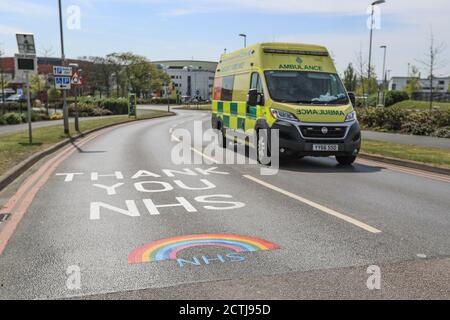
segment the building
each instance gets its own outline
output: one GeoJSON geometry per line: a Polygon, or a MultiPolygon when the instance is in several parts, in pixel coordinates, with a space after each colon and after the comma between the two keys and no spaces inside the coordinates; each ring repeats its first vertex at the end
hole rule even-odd
{"type": "MultiPolygon", "coordinates": [[[[0,73],[2,73],[4,81],[8,83],[8,85],[11,89],[15,91],[19,88],[23,88],[25,85],[25,76],[23,71],[18,70],[16,57],[2,57],[0,60],[0,73]]],[[[33,74],[38,74],[40,78],[46,81],[48,87],[53,86],[53,67],[61,65],[62,63],[60,58],[46,57],[37,57],[35,61],[37,67],[33,74]]],[[[91,66],[92,64],[91,62],[83,60],[67,59],[66,61],[66,65],[74,63],[78,64],[82,67],[91,66]]],[[[83,87],[85,89],[89,89],[88,85],[84,84],[83,87]]]]}
{"type": "MultiPolygon", "coordinates": [[[[388,88],[391,92],[391,90],[399,90],[401,91],[406,90],[408,83],[414,78],[408,77],[392,77],[388,84],[388,88]]],[[[433,79],[433,91],[436,93],[447,93],[449,89],[450,77],[437,77],[433,79]]],[[[420,88],[419,93],[431,93],[430,79],[418,79],[418,84],[420,88]]]]}
{"type": "Polygon", "coordinates": [[[154,63],[164,70],[170,77],[177,95],[181,97],[185,100],[196,98],[202,100],[211,100],[212,96],[214,77],[218,62],[187,60],[167,60],[165,61],[155,61],[154,63]]]}

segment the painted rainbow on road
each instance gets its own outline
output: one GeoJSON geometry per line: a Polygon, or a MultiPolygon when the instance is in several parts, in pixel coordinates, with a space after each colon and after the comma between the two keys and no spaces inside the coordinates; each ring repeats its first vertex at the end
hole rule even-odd
{"type": "Polygon", "coordinates": [[[196,235],[191,235],[168,238],[155,241],[140,247],[131,252],[128,257],[128,263],[132,264],[155,261],[170,260],[176,260],[178,253],[188,248],[204,246],[218,246],[227,248],[237,252],[245,252],[271,250],[279,249],[279,246],[271,242],[259,238],[232,234],[198,234],[196,235]]]}

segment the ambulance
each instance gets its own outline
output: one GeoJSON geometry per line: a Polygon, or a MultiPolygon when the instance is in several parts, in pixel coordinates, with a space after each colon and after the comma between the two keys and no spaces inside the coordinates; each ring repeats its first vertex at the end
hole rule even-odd
{"type": "Polygon", "coordinates": [[[354,94],[348,93],[338,75],[332,59],[326,48],[316,45],[285,43],[260,43],[237,51],[223,54],[218,64],[214,81],[212,111],[212,127],[220,132],[222,146],[226,146],[227,136],[231,132],[234,137],[254,138],[258,162],[271,154],[271,133],[277,128],[279,139],[279,154],[299,158],[306,156],[321,157],[334,156],[340,165],[350,165],[355,161],[361,147],[361,133],[354,108],[355,102],[354,94]]]}

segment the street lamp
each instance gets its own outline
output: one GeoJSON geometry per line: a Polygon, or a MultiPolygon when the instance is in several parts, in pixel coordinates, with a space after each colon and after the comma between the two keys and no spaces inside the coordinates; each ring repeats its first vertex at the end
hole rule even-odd
{"type": "Polygon", "coordinates": [[[246,48],[246,43],[247,35],[242,33],[238,35],[241,37],[243,37],[244,41],[244,48],[246,48]]]}
{"type": "MultiPolygon", "coordinates": [[[[368,93],[370,96],[371,82],[371,68],[372,48],[373,33],[374,17],[374,6],[382,4],[386,2],[385,0],[378,0],[371,3],[371,15],[370,34],[370,42],[369,53],[368,72],[368,93]]],[[[366,101],[366,108],[368,105],[368,98],[366,101]]]]}
{"type": "Polygon", "coordinates": [[[383,78],[382,95],[383,96],[382,103],[384,107],[385,105],[385,94],[387,77],[386,72],[386,57],[387,47],[388,46],[384,45],[379,47],[382,49],[384,49],[383,68],[383,72],[382,76],[383,78]]]}
{"type": "MultiPolygon", "coordinates": [[[[65,66],[65,60],[64,43],[63,24],[62,11],[62,7],[61,0],[58,0],[58,6],[60,34],[61,50],[61,55],[62,65],[65,66]]],[[[63,91],[63,115],[64,133],[68,135],[69,133],[69,125],[67,101],[67,94],[65,88],[63,91]]]]}

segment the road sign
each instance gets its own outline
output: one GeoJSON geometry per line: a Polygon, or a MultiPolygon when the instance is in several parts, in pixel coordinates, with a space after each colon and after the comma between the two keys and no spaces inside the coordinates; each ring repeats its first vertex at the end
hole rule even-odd
{"type": "Polygon", "coordinates": [[[71,78],[69,77],[59,76],[55,76],[55,85],[56,89],[64,90],[68,90],[71,89],[71,78]]]}
{"type": "Polygon", "coordinates": [[[16,34],[17,42],[20,55],[21,54],[35,55],[36,53],[35,47],[34,36],[33,34],[16,34]]]}
{"type": "Polygon", "coordinates": [[[81,85],[82,83],[82,82],[79,76],[77,71],[75,71],[72,76],[71,81],[71,85],[77,86],[75,85],[81,85]]]}
{"type": "Polygon", "coordinates": [[[23,89],[19,88],[18,88],[16,92],[16,94],[22,96],[23,94],[23,89]]]}
{"type": "Polygon", "coordinates": [[[70,77],[72,76],[72,67],[54,66],[53,69],[53,73],[55,76],[59,76],[70,77]]]}

